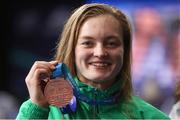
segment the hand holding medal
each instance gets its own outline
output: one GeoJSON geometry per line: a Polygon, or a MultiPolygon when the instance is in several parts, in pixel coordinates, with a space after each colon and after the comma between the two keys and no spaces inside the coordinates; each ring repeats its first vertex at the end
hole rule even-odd
{"type": "Polygon", "coordinates": [[[49,104],[52,105],[60,107],[64,107],[70,103],[73,97],[73,90],[71,85],[68,81],[64,79],[64,76],[61,68],[62,64],[58,64],[56,67],[56,68],[53,72],[51,78],[47,84],[46,85],[44,90],[44,94],[49,104]]]}

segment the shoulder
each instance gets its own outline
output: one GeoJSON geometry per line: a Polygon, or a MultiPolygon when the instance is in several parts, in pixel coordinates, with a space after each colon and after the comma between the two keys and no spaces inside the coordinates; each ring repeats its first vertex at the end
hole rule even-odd
{"type": "Polygon", "coordinates": [[[132,99],[133,102],[136,106],[139,112],[140,110],[141,114],[145,117],[143,118],[152,119],[169,119],[169,117],[164,113],[150,104],[140,98],[136,96],[133,96],[132,99]]]}
{"type": "Polygon", "coordinates": [[[179,110],[180,112],[180,101],[179,101],[175,104],[174,104],[171,110],[169,115],[171,119],[180,119],[179,110]]]}

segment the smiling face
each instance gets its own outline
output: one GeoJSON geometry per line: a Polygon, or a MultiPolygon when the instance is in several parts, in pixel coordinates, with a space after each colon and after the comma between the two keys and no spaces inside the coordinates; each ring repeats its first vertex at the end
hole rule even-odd
{"type": "Polygon", "coordinates": [[[103,89],[105,89],[112,85],[116,79],[115,79],[117,75],[120,71],[123,63],[123,56],[124,52],[122,34],[119,22],[113,16],[109,15],[98,15],[100,16],[93,17],[86,20],[81,27],[77,42],[75,49],[75,62],[76,66],[77,76],[79,80],[89,85],[103,89]]]}

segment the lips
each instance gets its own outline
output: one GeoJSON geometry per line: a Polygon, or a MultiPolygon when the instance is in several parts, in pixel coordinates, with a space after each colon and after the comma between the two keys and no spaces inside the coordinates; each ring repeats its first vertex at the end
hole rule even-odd
{"type": "Polygon", "coordinates": [[[102,61],[97,61],[93,62],[88,63],[92,66],[99,68],[104,68],[110,66],[112,64],[110,62],[102,61]]]}

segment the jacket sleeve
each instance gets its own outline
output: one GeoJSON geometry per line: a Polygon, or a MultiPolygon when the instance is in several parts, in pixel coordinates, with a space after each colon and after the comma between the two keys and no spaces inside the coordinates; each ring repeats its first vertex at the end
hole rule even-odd
{"type": "Polygon", "coordinates": [[[37,105],[31,102],[30,98],[29,100],[25,101],[21,106],[19,110],[19,112],[16,118],[16,120],[29,119],[48,119],[49,112],[49,108],[44,108],[37,105]]]}
{"type": "Polygon", "coordinates": [[[141,110],[141,115],[144,119],[155,120],[155,119],[158,120],[169,120],[171,119],[167,116],[169,115],[167,115],[163,112],[156,108],[150,104],[143,100],[138,97],[134,97],[134,99],[139,110],[140,112],[141,110]]]}

